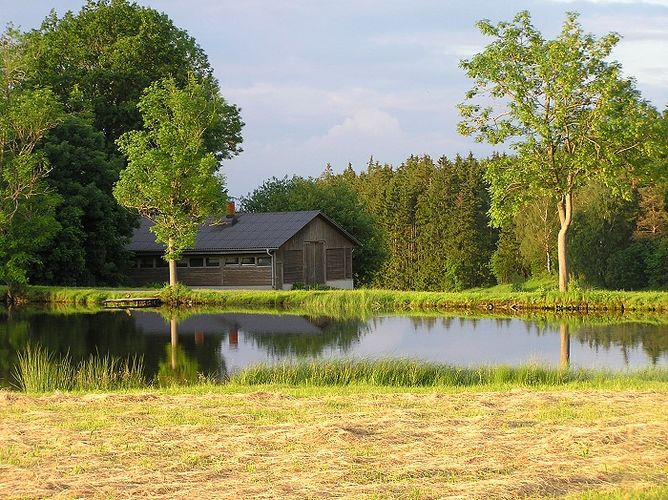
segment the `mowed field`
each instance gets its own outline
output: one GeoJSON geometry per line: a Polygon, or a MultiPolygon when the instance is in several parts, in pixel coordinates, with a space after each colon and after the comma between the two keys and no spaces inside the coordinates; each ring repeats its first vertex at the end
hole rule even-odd
{"type": "Polygon", "coordinates": [[[598,498],[661,497],[668,494],[668,395],[665,385],[648,389],[474,390],[405,389],[369,387],[308,387],[222,387],[105,394],[58,394],[31,396],[9,391],[0,391],[0,497],[115,498],[137,497],[194,498],[437,498],[444,497],[481,498],[553,497],[598,498]]]}

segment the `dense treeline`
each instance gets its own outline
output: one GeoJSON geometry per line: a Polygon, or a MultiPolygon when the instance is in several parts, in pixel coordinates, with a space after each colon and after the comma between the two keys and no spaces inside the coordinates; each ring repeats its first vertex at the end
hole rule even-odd
{"type": "MultiPolygon", "coordinates": [[[[481,161],[470,155],[450,160],[444,156],[435,161],[428,156],[412,156],[396,167],[371,160],[364,171],[358,174],[350,166],[336,175],[329,164],[321,176],[314,179],[297,177],[269,180],[243,200],[244,209],[250,211],[273,211],[319,209],[348,229],[363,244],[356,252],[355,266],[358,284],[378,287],[413,290],[457,290],[500,283],[520,283],[531,276],[555,275],[556,240],[559,224],[553,207],[545,200],[537,200],[497,229],[491,228],[489,216],[490,195],[483,175],[489,162],[500,161],[497,157],[481,161]]],[[[638,186],[629,200],[613,195],[601,185],[592,182],[576,194],[582,210],[576,211],[570,254],[572,275],[580,286],[629,289],[664,288],[668,285],[668,190],[665,186],[638,186]]]]}
{"type": "MultiPolygon", "coordinates": [[[[668,188],[665,183],[668,114],[659,115],[626,83],[609,94],[624,97],[640,111],[637,130],[653,131],[646,148],[622,147],[618,151],[635,151],[602,168],[596,154],[578,152],[583,157],[558,159],[553,165],[569,166],[569,175],[550,175],[531,154],[534,146],[513,156],[437,158],[411,156],[398,167],[370,160],[364,171],[357,173],[350,166],[338,174],[329,165],[319,178],[270,179],[242,201],[245,211],[321,210],[348,230],[361,244],[354,254],[354,269],[357,285],[410,290],[458,290],[500,283],[518,283],[532,276],[555,275],[558,265],[557,234],[568,229],[570,274],[580,285],[625,289],[668,288],[668,188]],[[559,224],[555,192],[575,208],[572,223],[559,224]],[[579,181],[550,187],[544,180],[575,178],[579,181]],[[500,210],[509,199],[522,210],[500,210]],[[642,169],[620,168],[635,161],[642,169]],[[522,187],[508,191],[506,180],[522,187]],[[584,166],[592,171],[582,177],[584,166]]],[[[166,15],[125,0],[88,0],[79,12],[48,16],[39,28],[24,34],[10,27],[0,38],[0,280],[12,289],[26,283],[77,285],[122,285],[129,254],[124,250],[138,217],[117,204],[112,189],[129,170],[118,146],[118,138],[140,169],[146,184],[154,184],[156,145],[179,155],[188,146],[162,143],[146,132],[158,122],[146,118],[171,88],[177,96],[185,86],[200,89],[202,102],[218,102],[218,118],[207,125],[195,149],[204,157],[211,154],[209,171],[215,171],[220,161],[240,151],[242,121],[237,107],[224,102],[207,57],[191,36],[174,25],[166,15]],[[146,98],[143,117],[137,104],[146,98]],[[154,88],[154,99],[146,93],[154,88]]],[[[600,125],[613,144],[627,117],[622,106],[605,112],[600,125]]],[[[173,174],[193,180],[189,159],[182,173],[175,174],[173,156],[163,154],[162,184],[174,187],[173,174]]],[[[127,181],[126,191],[140,194],[137,204],[155,213],[157,203],[147,204],[139,183],[127,181]]],[[[465,63],[471,73],[483,71],[485,61],[495,69],[498,59],[493,53],[489,60],[465,63]]],[[[165,129],[171,129],[175,110],[163,105],[165,129]]],[[[214,195],[225,199],[222,178],[215,178],[214,195]]],[[[192,213],[192,198],[175,203],[192,213]]],[[[528,30],[528,13],[515,18],[528,30]]],[[[484,108],[466,107],[470,115],[484,108]]],[[[482,131],[490,134],[496,129],[483,126],[482,131]]],[[[621,85],[614,73],[609,82],[621,85]]],[[[572,15],[566,26],[576,26],[572,15]]],[[[198,190],[191,187],[180,191],[191,193],[198,190]]],[[[161,190],[156,198],[169,197],[161,190]]],[[[182,133],[184,139],[198,134],[182,133]]]]}
{"type": "MultiPolygon", "coordinates": [[[[24,165],[22,182],[0,187],[8,193],[4,198],[30,197],[13,216],[13,226],[5,224],[0,214],[0,279],[15,287],[29,280],[36,283],[78,285],[112,285],[122,283],[129,254],[124,250],[137,221],[137,215],[118,205],[111,191],[126,163],[115,142],[123,133],[144,128],[142,118],[137,105],[145,89],[155,82],[168,78],[182,86],[192,77],[201,83],[213,97],[221,93],[205,53],[188,33],[174,25],[164,13],[124,0],[87,0],[79,12],[68,12],[60,18],[53,11],[37,29],[24,33],[9,28],[2,36],[2,75],[16,75],[13,79],[0,77],[1,90],[11,89],[15,97],[6,92],[0,108],[8,119],[7,130],[15,130],[19,141],[23,137],[35,137],[31,142],[18,144],[11,136],[2,147],[0,173],[20,164],[24,165]],[[54,109],[48,127],[38,123],[33,131],[15,117],[20,116],[38,118],[35,105],[30,110],[23,96],[48,98],[54,109]]],[[[240,141],[237,107],[227,106],[228,117],[238,126],[206,132],[207,147],[222,141],[236,146],[240,141]]]]}
{"type": "Polygon", "coordinates": [[[317,180],[294,177],[290,179],[271,179],[243,200],[244,209],[250,211],[270,211],[319,209],[348,229],[362,244],[353,255],[358,284],[389,288],[421,290],[456,290],[495,283],[490,264],[499,233],[490,227],[487,213],[489,209],[489,195],[482,176],[483,166],[473,157],[462,158],[458,156],[452,161],[443,156],[437,162],[427,156],[412,156],[397,168],[370,160],[366,170],[358,175],[350,166],[341,174],[335,175],[330,166],[317,180]]]}

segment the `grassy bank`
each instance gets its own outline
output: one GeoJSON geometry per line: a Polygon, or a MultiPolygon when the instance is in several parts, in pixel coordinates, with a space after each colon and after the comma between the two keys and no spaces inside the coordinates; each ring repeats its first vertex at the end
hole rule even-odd
{"type": "Polygon", "coordinates": [[[223,386],[136,392],[30,396],[0,391],[0,497],[168,497],[293,498],[326,497],[369,498],[429,498],[454,496],[470,498],[562,497],[575,498],[628,498],[642,494],[646,498],[663,498],[668,480],[668,391],[657,389],[536,390],[406,389],[362,385],[339,387],[223,386]]]}
{"type": "Polygon", "coordinates": [[[260,364],[249,367],[232,376],[230,383],[241,385],[347,386],[356,385],[395,387],[439,387],[443,388],[482,387],[498,389],[537,387],[546,388],[563,386],[586,388],[642,388],[649,384],[655,383],[668,389],[668,369],[647,369],[628,372],[611,372],[599,370],[571,369],[561,369],[539,365],[462,367],[402,359],[388,359],[373,361],[348,360],[308,361],[270,365],[260,364]]]}
{"type": "Polygon", "coordinates": [[[327,314],[339,316],[347,316],[378,312],[425,310],[527,311],[538,310],[593,312],[652,311],[661,313],[668,312],[668,292],[654,291],[636,292],[593,290],[562,293],[543,287],[526,287],[520,290],[505,286],[459,292],[418,292],[368,289],[352,290],[306,290],[284,291],[213,290],[204,289],[192,290],[181,288],[176,296],[170,295],[167,290],[100,289],[32,286],[27,288],[24,294],[26,301],[32,303],[61,303],[99,305],[106,299],[133,297],[161,297],[166,304],[172,302],[185,306],[256,307],[268,308],[299,309],[314,314],[327,314]]]}
{"type": "MultiPolygon", "coordinates": [[[[320,387],[352,386],[401,387],[411,388],[432,387],[447,389],[472,387],[490,389],[541,388],[546,389],[564,387],[585,389],[620,388],[645,389],[649,387],[668,388],[668,368],[649,368],[632,371],[616,372],[604,370],[558,368],[539,364],[530,364],[517,366],[501,365],[488,365],[469,367],[399,358],[375,360],[343,359],[284,362],[276,364],[256,364],[245,368],[220,381],[198,373],[196,380],[189,380],[187,385],[198,384],[204,388],[222,385],[252,386],[256,385],[320,387]]],[[[57,391],[107,391],[148,388],[175,385],[170,377],[145,379],[142,359],[135,357],[123,359],[105,355],[92,355],[75,365],[68,355],[58,357],[38,345],[28,347],[20,353],[14,371],[15,387],[27,393],[47,393],[57,391]]]]}

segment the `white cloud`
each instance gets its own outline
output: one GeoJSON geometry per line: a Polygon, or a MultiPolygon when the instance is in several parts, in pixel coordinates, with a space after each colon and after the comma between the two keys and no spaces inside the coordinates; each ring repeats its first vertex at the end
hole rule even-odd
{"type": "Polygon", "coordinates": [[[621,63],[624,73],[628,76],[634,77],[640,85],[645,85],[665,88],[668,84],[668,62],[665,57],[667,51],[666,42],[662,43],[650,40],[637,40],[626,42],[617,46],[614,50],[613,57],[621,63]]]}
{"type": "Polygon", "coordinates": [[[370,108],[356,111],[352,116],[348,117],[340,124],[334,126],[326,134],[325,139],[346,139],[358,137],[382,137],[386,139],[390,139],[394,136],[400,136],[402,133],[398,120],[390,114],[378,109],[370,108]]]}

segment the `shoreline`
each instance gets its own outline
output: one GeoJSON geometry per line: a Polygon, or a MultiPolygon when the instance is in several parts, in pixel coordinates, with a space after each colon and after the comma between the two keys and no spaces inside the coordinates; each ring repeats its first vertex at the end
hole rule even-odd
{"type": "MultiPolygon", "coordinates": [[[[441,311],[516,312],[595,313],[651,312],[663,314],[668,313],[668,291],[650,291],[634,292],[597,290],[560,293],[556,291],[500,291],[493,289],[483,289],[460,292],[420,292],[370,289],[346,290],[304,290],[282,291],[189,289],[180,287],[174,296],[167,289],[91,288],[28,286],[21,295],[22,303],[70,304],[75,305],[102,305],[105,300],[142,298],[159,299],[165,305],[187,308],[206,306],[237,307],[258,307],[284,309],[297,309],[316,312],[329,311],[334,314],[355,311],[364,312],[441,311]]],[[[0,297],[5,292],[0,288],[0,297]]]]}

